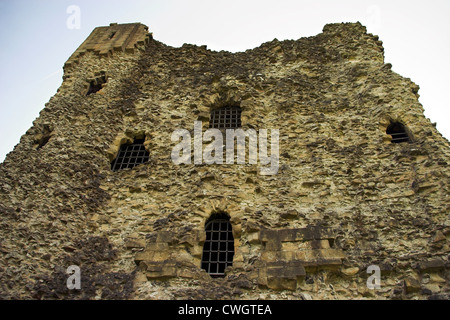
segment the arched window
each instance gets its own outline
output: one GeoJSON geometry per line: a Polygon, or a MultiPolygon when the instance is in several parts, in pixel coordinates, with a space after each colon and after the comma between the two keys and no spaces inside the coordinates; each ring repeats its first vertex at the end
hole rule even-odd
{"type": "Polygon", "coordinates": [[[147,162],[149,159],[149,152],[145,148],[143,144],[145,139],[135,139],[132,144],[126,144],[122,145],[116,158],[111,164],[111,170],[116,171],[128,168],[132,168],[139,164],[147,162]]]}
{"type": "Polygon", "coordinates": [[[399,122],[392,122],[388,127],[386,131],[387,134],[392,136],[392,138],[391,142],[393,143],[397,143],[410,142],[410,138],[406,130],[405,126],[399,122]]]}
{"type": "Polygon", "coordinates": [[[206,236],[206,240],[204,244],[201,267],[213,277],[224,277],[226,267],[231,266],[233,261],[234,253],[234,240],[232,231],[232,227],[229,221],[229,217],[225,214],[215,214],[209,219],[205,225],[206,236]]]}
{"type": "Polygon", "coordinates": [[[235,129],[241,127],[241,111],[242,111],[240,107],[223,107],[216,110],[211,111],[210,117],[209,128],[228,129],[235,129]]]}

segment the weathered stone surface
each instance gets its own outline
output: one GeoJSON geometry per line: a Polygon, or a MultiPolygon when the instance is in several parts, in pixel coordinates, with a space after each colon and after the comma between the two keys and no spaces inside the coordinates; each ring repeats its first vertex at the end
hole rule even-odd
{"type": "Polygon", "coordinates": [[[353,267],[351,268],[346,268],[341,270],[342,273],[348,276],[352,276],[356,275],[359,271],[359,267],[353,267]]]}
{"type": "Polygon", "coordinates": [[[449,256],[450,160],[449,143],[424,116],[418,97],[419,86],[395,73],[395,67],[385,63],[381,41],[358,23],[327,24],[321,33],[313,37],[283,41],[273,40],[253,49],[237,53],[210,51],[205,46],[185,45],[177,49],[160,43],[140,24],[113,25],[96,29],[65,64],[62,85],[0,167],[0,298],[63,299],[419,299],[448,299],[449,283],[449,256]],[[279,166],[277,175],[260,175],[261,164],[173,164],[171,154],[174,145],[170,135],[177,129],[193,130],[194,121],[203,121],[203,131],[207,130],[210,112],[221,106],[240,106],[242,129],[280,129],[279,166]],[[234,240],[234,259],[224,278],[211,278],[200,266],[206,238],[205,223],[211,215],[219,212],[229,214],[234,240]],[[111,165],[122,144],[130,143],[142,138],[151,160],[130,169],[111,171],[111,165]],[[72,291],[66,288],[66,270],[71,264],[80,266],[82,273],[82,291],[72,291]],[[410,143],[394,143],[386,131],[392,121],[403,122],[410,137],[410,143]],[[381,269],[381,289],[367,289],[367,268],[374,265],[381,269]]]}

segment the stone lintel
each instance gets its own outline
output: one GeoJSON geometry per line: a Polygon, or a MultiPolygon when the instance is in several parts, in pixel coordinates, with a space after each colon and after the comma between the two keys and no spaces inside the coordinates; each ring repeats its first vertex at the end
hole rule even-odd
{"type": "Polygon", "coordinates": [[[308,228],[292,229],[286,229],[272,230],[264,229],[260,231],[260,240],[263,242],[267,242],[271,241],[276,242],[283,242],[304,241],[330,239],[334,238],[332,230],[328,228],[316,227],[306,227],[308,228]]]}

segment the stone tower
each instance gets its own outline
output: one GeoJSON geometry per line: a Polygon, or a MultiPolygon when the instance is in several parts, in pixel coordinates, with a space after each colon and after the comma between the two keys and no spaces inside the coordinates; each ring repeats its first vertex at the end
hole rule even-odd
{"type": "Polygon", "coordinates": [[[62,85],[0,167],[0,299],[332,299],[410,299],[449,298],[449,267],[450,144],[423,115],[416,84],[392,71],[390,64],[385,64],[382,43],[359,23],[327,24],[320,35],[296,40],[267,42],[257,48],[237,53],[211,51],[204,46],[187,45],[175,49],[153,39],[146,26],[136,23],[97,27],[65,64],[62,85]],[[245,161],[237,161],[239,146],[232,145],[230,161],[208,163],[204,158],[211,143],[205,135],[211,127],[225,136],[227,129],[247,133],[245,161]],[[277,165],[273,173],[263,175],[261,157],[251,160],[252,133],[265,137],[277,165]],[[69,266],[80,268],[80,288],[67,288],[69,266]],[[183,161],[176,163],[172,157],[182,138],[188,148],[183,161]],[[178,128],[185,136],[173,137],[178,128]]]}

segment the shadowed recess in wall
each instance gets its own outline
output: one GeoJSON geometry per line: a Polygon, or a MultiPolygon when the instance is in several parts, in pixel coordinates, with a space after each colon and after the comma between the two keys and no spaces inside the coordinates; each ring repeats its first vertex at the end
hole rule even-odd
{"type": "Polygon", "coordinates": [[[145,139],[135,139],[132,144],[125,144],[121,146],[120,150],[118,155],[111,165],[111,170],[116,171],[124,169],[133,169],[136,165],[144,163],[149,160],[149,152],[145,149],[144,144],[145,139]]]}
{"type": "Polygon", "coordinates": [[[206,240],[204,244],[202,259],[202,268],[206,271],[213,277],[221,277],[225,276],[225,270],[228,266],[232,266],[234,251],[234,239],[231,224],[227,215],[222,213],[223,214],[215,214],[210,217],[205,226],[206,236],[206,240]]]}

